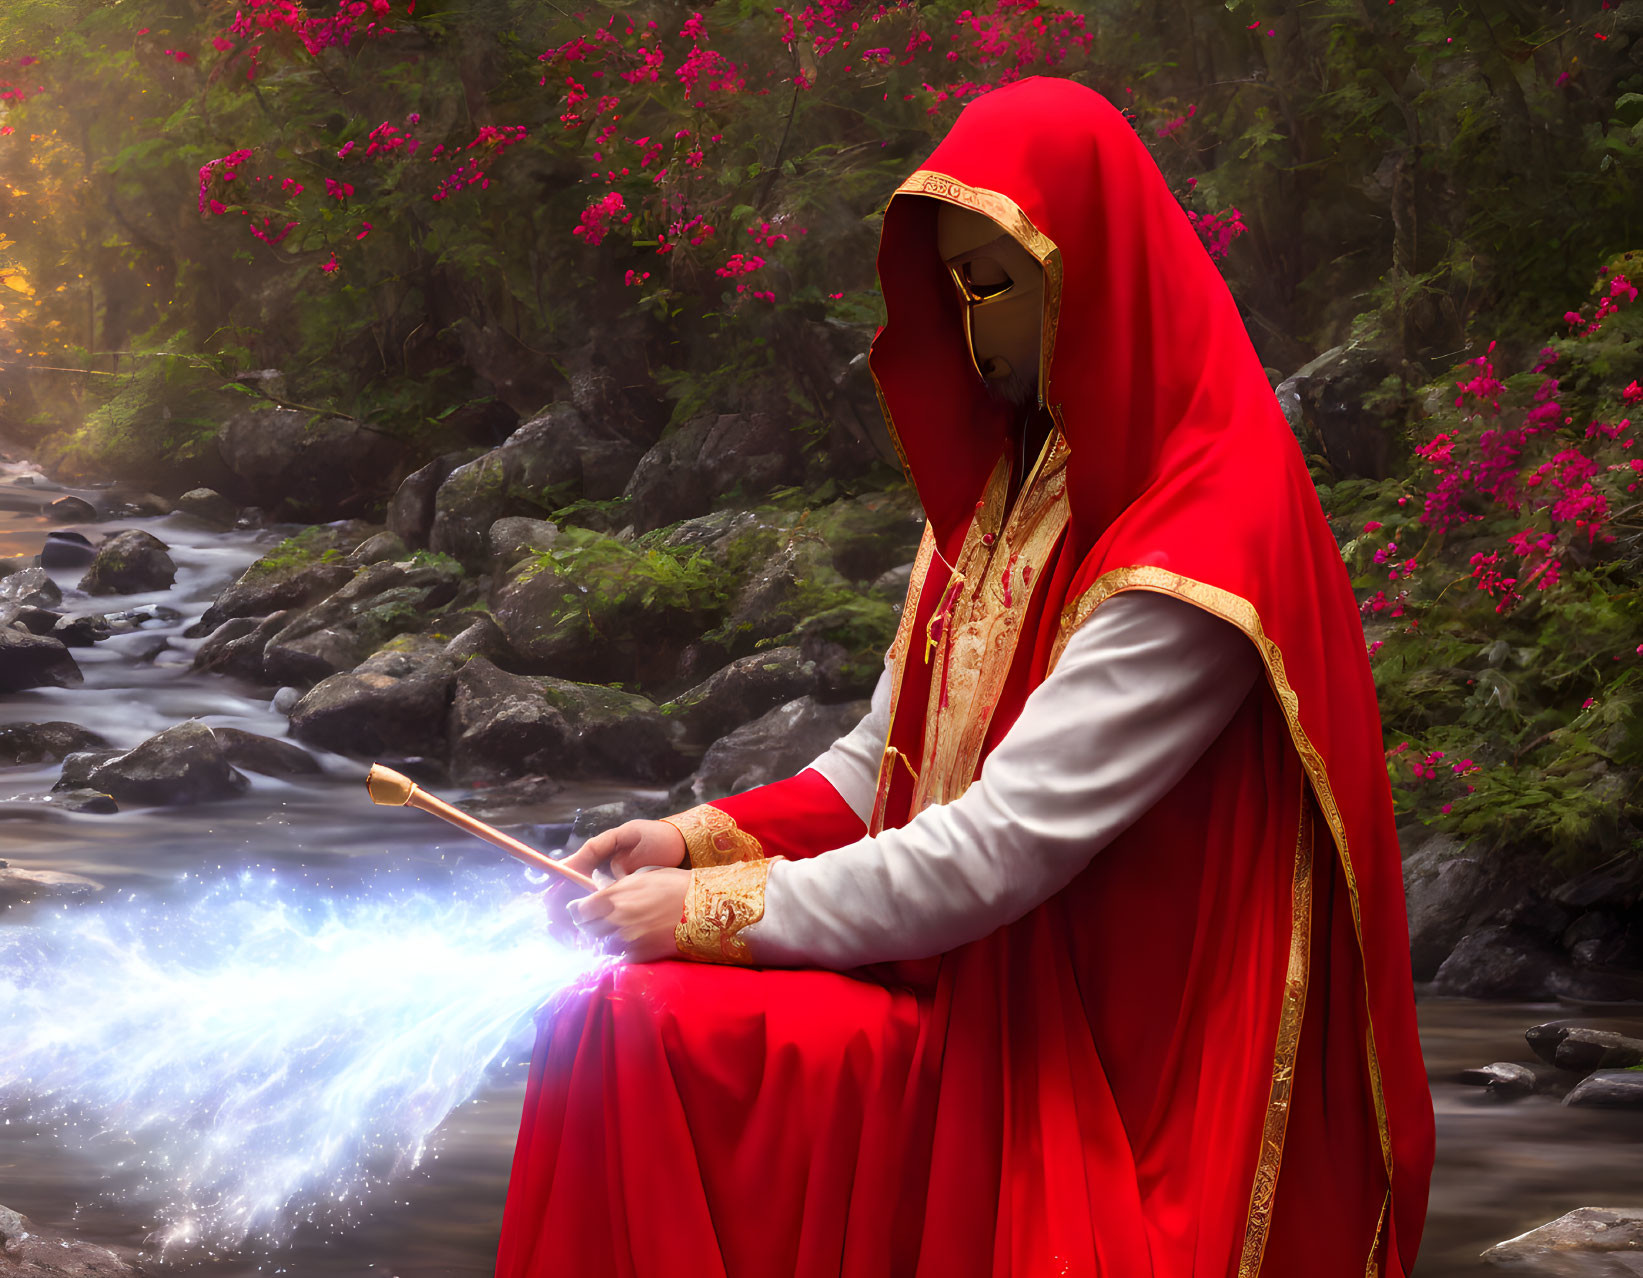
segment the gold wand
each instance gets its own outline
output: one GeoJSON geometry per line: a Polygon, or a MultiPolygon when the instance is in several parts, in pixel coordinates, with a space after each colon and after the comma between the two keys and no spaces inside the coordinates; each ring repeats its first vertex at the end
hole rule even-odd
{"type": "Polygon", "coordinates": [[[588,876],[566,866],[535,849],[424,791],[409,778],[380,764],[373,764],[366,777],[366,787],[373,802],[379,805],[412,806],[436,815],[532,864],[556,873],[581,885],[591,892],[598,890],[598,885],[588,876]]]}

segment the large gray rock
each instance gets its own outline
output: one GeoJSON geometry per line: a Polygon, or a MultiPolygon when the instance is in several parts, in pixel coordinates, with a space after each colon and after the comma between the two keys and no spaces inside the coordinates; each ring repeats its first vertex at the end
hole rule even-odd
{"type": "Polygon", "coordinates": [[[1626,1069],[1643,1063],[1643,1039],[1612,1031],[1572,1025],[1564,1032],[1553,1053],[1553,1061],[1559,1068],[1586,1073],[1602,1069],[1626,1069]]]}
{"type": "Polygon", "coordinates": [[[215,490],[207,487],[201,487],[184,492],[177,500],[178,508],[201,519],[225,528],[233,526],[238,514],[238,509],[233,502],[215,490]]]}
{"type": "Polygon", "coordinates": [[[139,1253],[129,1247],[110,1247],[83,1241],[59,1231],[41,1228],[15,1210],[0,1206],[0,1272],[7,1278],[137,1278],[143,1271],[138,1262],[139,1253]]]}
{"type": "Polygon", "coordinates": [[[400,484],[388,506],[386,518],[387,527],[413,549],[426,548],[435,513],[435,502],[438,489],[457,466],[473,459],[473,452],[451,452],[436,458],[410,474],[400,484]]]}
{"type": "Polygon", "coordinates": [[[707,752],[688,786],[688,799],[699,804],[797,774],[860,721],[870,707],[866,700],[824,705],[809,697],[803,697],[784,704],[718,740],[707,752]]]}
{"type": "Polygon", "coordinates": [[[1432,983],[1437,992],[1479,998],[1503,998],[1534,1000],[1554,999],[1564,983],[1569,965],[1566,955],[1539,936],[1505,926],[1492,926],[1467,934],[1438,969],[1432,983]]]}
{"type": "Polygon", "coordinates": [[[515,675],[501,671],[481,655],[467,661],[458,674],[450,721],[452,771],[457,780],[493,782],[542,773],[563,776],[603,776],[642,780],[668,780],[686,770],[674,742],[676,729],[648,698],[615,689],[550,678],[515,675]]]}
{"type": "Polygon", "coordinates": [[[643,532],[708,512],[717,499],[736,489],[746,496],[758,496],[780,485],[796,483],[803,476],[802,436],[787,422],[764,412],[709,415],[694,419],[664,437],[640,458],[622,494],[631,500],[636,527],[643,532]]]}
{"type": "Polygon", "coordinates": [[[317,775],[321,770],[316,760],[300,747],[287,742],[229,727],[217,727],[212,730],[228,762],[249,771],[276,776],[317,775]]]}
{"type": "Polygon", "coordinates": [[[208,635],[226,620],[235,617],[263,617],[280,610],[300,608],[324,598],[353,577],[353,566],[344,562],[346,554],[377,529],[357,521],[342,521],[333,524],[312,526],[279,543],[250,566],[207,609],[200,623],[189,631],[190,636],[208,635]]]}
{"type": "Polygon", "coordinates": [[[239,677],[254,682],[264,682],[264,653],[270,639],[287,625],[293,614],[290,610],[281,610],[259,620],[251,617],[231,617],[214,630],[196,652],[193,661],[193,669],[239,677]]]}
{"type": "Polygon", "coordinates": [[[23,722],[0,725],[0,765],[16,765],[60,761],[70,753],[108,746],[108,741],[96,733],[66,721],[23,722]]]}
{"type": "Polygon", "coordinates": [[[309,744],[344,754],[374,757],[435,755],[443,753],[455,664],[432,644],[376,653],[354,670],[329,676],[309,691],[292,709],[290,719],[291,735],[309,744]]]}
{"type": "Polygon", "coordinates": [[[1643,1258],[1643,1208],[1585,1208],[1578,1208],[1553,1221],[1490,1248],[1481,1255],[1489,1264],[1548,1278],[1632,1278],[1643,1271],[1637,1261],[1643,1258]]]}
{"type": "Polygon", "coordinates": [[[1320,449],[1341,475],[1386,478],[1396,457],[1395,443],[1402,419],[1401,414],[1368,407],[1368,400],[1394,370],[1378,352],[1351,341],[1324,352],[1280,383],[1274,392],[1302,447],[1320,449]]]}
{"type": "Polygon", "coordinates": [[[90,567],[80,583],[80,588],[90,594],[125,594],[169,588],[175,579],[176,566],[167,552],[168,548],[161,540],[144,531],[132,529],[118,533],[100,545],[90,567]]]}
{"type": "MultiPolygon", "coordinates": [[[[232,797],[244,792],[249,782],[231,766],[212,729],[196,720],[189,720],[157,733],[132,749],[92,767],[86,777],[87,787],[113,796],[119,803],[145,806],[184,805],[232,797]]],[[[83,788],[58,782],[59,789],[83,788]]]]}
{"type": "Polygon", "coordinates": [[[1481,921],[1480,916],[1498,894],[1492,876],[1479,858],[1464,855],[1460,843],[1447,835],[1429,838],[1404,860],[1404,881],[1410,933],[1411,961],[1416,981],[1429,981],[1462,938],[1481,921]]]}
{"type": "Polygon", "coordinates": [[[62,595],[61,590],[42,567],[25,567],[0,577],[0,603],[9,603],[51,610],[61,603],[62,595]]]}
{"type": "Polygon", "coordinates": [[[592,422],[569,404],[556,404],[518,428],[504,444],[453,470],[438,489],[428,541],[432,549],[452,555],[472,566],[481,563],[489,554],[488,532],[495,522],[507,516],[539,517],[579,498],[602,501],[619,495],[643,449],[613,424],[592,422]]]}
{"type": "Polygon", "coordinates": [[[216,438],[223,462],[239,481],[240,489],[254,505],[311,519],[357,513],[385,494],[402,446],[391,436],[342,417],[320,417],[293,410],[258,406],[247,408],[227,419],[216,438]]]}
{"type": "Polygon", "coordinates": [[[38,687],[65,687],[76,686],[83,682],[83,675],[65,645],[54,637],[34,634],[8,626],[0,626],[0,693],[16,692],[38,687]]]}
{"type": "Polygon", "coordinates": [[[83,567],[90,564],[96,558],[96,550],[88,538],[77,532],[62,530],[55,530],[49,533],[38,557],[39,565],[45,569],[83,567]]]}
{"type": "Polygon", "coordinates": [[[797,646],[785,646],[758,652],[730,663],[701,683],[663,704],[662,711],[682,729],[682,742],[687,748],[703,750],[728,732],[759,717],[774,708],[815,691],[820,678],[814,662],[806,660],[797,646]]]}
{"type": "Polygon", "coordinates": [[[1597,1070],[1577,1084],[1564,1099],[1566,1105],[1616,1108],[1643,1109],[1643,1070],[1629,1069],[1597,1070]]]}

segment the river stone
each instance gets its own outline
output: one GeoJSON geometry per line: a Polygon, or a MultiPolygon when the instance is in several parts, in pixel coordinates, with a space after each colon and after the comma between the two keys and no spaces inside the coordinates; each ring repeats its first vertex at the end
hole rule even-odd
{"type": "Polygon", "coordinates": [[[481,656],[497,664],[505,663],[511,656],[506,638],[493,618],[483,613],[473,614],[474,619],[447,642],[444,649],[446,655],[459,663],[474,657],[481,656]]]}
{"type": "MultiPolygon", "coordinates": [[[[0,909],[26,903],[44,895],[87,896],[102,890],[103,885],[97,881],[71,872],[46,870],[29,870],[18,867],[0,865],[0,909]]],[[[9,1276],[11,1271],[0,1267],[0,1273],[9,1276]]],[[[0,1234],[4,1234],[4,1222],[0,1220],[0,1234]]]]}
{"type": "Polygon", "coordinates": [[[789,701],[722,738],[707,750],[699,769],[684,791],[692,804],[704,803],[797,774],[862,720],[871,705],[865,700],[825,705],[808,696],[789,701]]]}
{"type": "Polygon", "coordinates": [[[1512,1062],[1496,1062],[1490,1065],[1462,1070],[1456,1080],[1465,1085],[1486,1087],[1490,1095],[1503,1099],[1513,1099],[1535,1093],[1538,1075],[1529,1066],[1512,1062]]]}
{"type": "Polygon", "coordinates": [[[498,568],[507,569],[529,552],[550,550],[557,540],[559,533],[558,526],[549,521],[520,516],[509,516],[497,520],[490,527],[487,536],[490,553],[498,568]]]}
{"type": "Polygon", "coordinates": [[[62,600],[62,591],[42,567],[26,567],[0,578],[0,603],[8,602],[47,609],[54,609],[62,600]]]}
{"type": "Polygon", "coordinates": [[[258,406],[240,411],[223,423],[216,436],[221,458],[254,503],[276,512],[284,510],[309,518],[353,514],[386,495],[401,445],[397,440],[362,423],[337,416],[319,417],[304,411],[258,406]]]}
{"type": "Polygon", "coordinates": [[[444,753],[446,713],[451,700],[454,664],[435,647],[376,653],[353,671],[332,675],[315,686],[291,709],[290,722],[292,735],[309,744],[339,753],[371,757],[444,753]]]}
{"type": "Polygon", "coordinates": [[[89,647],[115,634],[116,630],[105,615],[92,613],[70,613],[58,617],[52,628],[51,635],[70,647],[89,647]]]}
{"type": "Polygon", "coordinates": [[[96,551],[89,539],[79,532],[56,530],[48,533],[46,541],[38,557],[39,566],[49,569],[84,567],[95,560],[96,551]]]}
{"type": "Polygon", "coordinates": [[[97,513],[94,506],[82,499],[71,495],[66,495],[49,503],[45,508],[46,516],[58,522],[84,522],[94,520],[97,513]]]}
{"type": "Polygon", "coordinates": [[[669,701],[661,709],[683,728],[683,743],[690,748],[704,749],[729,731],[755,719],[774,708],[817,690],[818,675],[815,663],[806,660],[796,646],[784,646],[756,653],[730,663],[701,683],[669,701]]]}
{"type": "Polygon", "coordinates": [[[138,1252],[128,1247],[109,1247],[83,1241],[55,1230],[40,1228],[16,1211],[0,1206],[0,1252],[5,1278],[135,1278],[142,1273],[138,1252]]]}
{"type": "Polygon", "coordinates": [[[1547,1000],[1557,996],[1559,982],[1569,966],[1566,954],[1539,936],[1504,926],[1485,927],[1466,935],[1439,967],[1432,982],[1435,992],[1479,998],[1508,998],[1524,1000],[1547,1000]]]}
{"type": "Polygon", "coordinates": [[[547,776],[524,776],[511,781],[480,787],[456,800],[454,805],[469,814],[491,823],[504,824],[519,824],[539,818],[542,814],[536,810],[553,800],[564,788],[561,782],[547,776]]]}
{"type": "Polygon", "coordinates": [[[116,800],[109,794],[90,788],[85,788],[56,793],[49,797],[54,805],[69,811],[90,814],[104,815],[117,813],[119,809],[116,800]]]}
{"type": "Polygon", "coordinates": [[[452,470],[438,488],[428,542],[432,550],[449,553],[468,565],[479,565],[489,554],[488,532],[496,520],[511,515],[538,517],[579,498],[603,500],[619,496],[643,449],[613,421],[591,422],[570,404],[558,403],[519,427],[502,445],[452,470]]]}
{"type": "Polygon", "coordinates": [[[308,752],[291,743],[230,727],[217,727],[212,730],[230,763],[249,771],[276,776],[314,775],[321,772],[320,766],[308,752]]]}
{"type": "Polygon", "coordinates": [[[458,674],[450,721],[453,774],[462,781],[502,781],[533,773],[654,780],[676,777],[686,769],[672,741],[677,731],[648,698],[607,687],[505,673],[481,655],[469,659],[458,674]]]}
{"type": "Polygon", "coordinates": [[[1589,1075],[1573,1088],[1563,1100],[1565,1105],[1621,1108],[1643,1108],[1643,1070],[1629,1069],[1607,1069],[1597,1071],[1589,1075]]]}
{"type": "Polygon", "coordinates": [[[262,617],[282,609],[296,609],[323,599],[352,578],[354,569],[343,561],[345,554],[375,531],[374,526],[349,519],[328,525],[317,525],[279,543],[250,566],[208,608],[199,623],[188,631],[190,638],[209,634],[230,617],[262,617]]]}
{"type": "Polygon", "coordinates": [[[75,687],[83,682],[83,675],[64,643],[50,636],[36,635],[7,626],[0,626],[0,693],[18,692],[37,687],[75,687]]]}
{"type": "Polygon", "coordinates": [[[66,721],[22,722],[0,725],[0,764],[17,765],[56,762],[75,752],[109,746],[107,740],[93,731],[66,721]]]}
{"type": "Polygon", "coordinates": [[[426,548],[435,513],[435,502],[438,489],[455,468],[473,458],[472,452],[453,452],[442,455],[413,472],[402,481],[389,504],[386,519],[388,530],[399,536],[407,546],[416,549],[426,548]]]}
{"type": "Polygon", "coordinates": [[[1557,1278],[1623,1278],[1643,1272],[1643,1267],[1632,1262],[1643,1257],[1643,1208],[1578,1208],[1555,1220],[1483,1251],[1482,1258],[1493,1264],[1557,1278]]]}
{"type": "MultiPolygon", "coordinates": [[[[0,604],[0,624],[21,629],[35,635],[51,634],[62,614],[31,605],[0,604]]],[[[63,636],[57,636],[61,640],[63,636]]]]}
{"type": "Polygon", "coordinates": [[[145,806],[182,805],[235,796],[247,789],[248,780],[231,766],[212,729],[197,720],[189,720],[157,733],[137,746],[92,768],[87,777],[89,787],[110,794],[120,803],[145,806]]]}
{"type": "Polygon", "coordinates": [[[347,557],[348,562],[358,566],[403,559],[409,556],[410,551],[404,540],[390,530],[384,530],[362,541],[347,557]]]}
{"type": "Polygon", "coordinates": [[[764,412],[705,415],[694,419],[662,438],[639,459],[622,494],[630,500],[640,533],[708,512],[717,499],[734,489],[754,497],[780,485],[797,483],[803,477],[802,436],[787,422],[764,412]]]}
{"type": "Polygon", "coordinates": [[[90,594],[131,593],[169,588],[175,579],[176,566],[168,554],[166,544],[142,530],[125,530],[102,543],[88,571],[80,583],[80,588],[90,594]]]}
{"type": "Polygon", "coordinates": [[[1555,1047],[1553,1060],[1558,1067],[1583,1073],[1604,1069],[1625,1069],[1643,1063],[1643,1040],[1612,1031],[1595,1029],[1584,1026],[1571,1026],[1555,1047]]]}
{"type": "Polygon", "coordinates": [[[184,492],[177,500],[177,508],[206,521],[227,528],[234,524],[238,514],[235,504],[217,491],[208,487],[201,487],[184,492]]]}
{"type": "Polygon", "coordinates": [[[87,750],[71,752],[63,757],[62,766],[59,778],[52,788],[53,793],[89,788],[91,773],[103,763],[120,755],[121,751],[111,748],[93,748],[87,750]]]}
{"type": "Polygon", "coordinates": [[[259,620],[248,617],[231,617],[212,632],[195,653],[193,669],[236,676],[255,682],[264,681],[264,653],[270,639],[286,625],[293,615],[290,610],[281,610],[259,620]]]}

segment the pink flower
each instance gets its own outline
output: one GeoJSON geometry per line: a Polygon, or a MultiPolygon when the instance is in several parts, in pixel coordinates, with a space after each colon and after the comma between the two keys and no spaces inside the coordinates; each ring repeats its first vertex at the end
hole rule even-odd
{"type": "Polygon", "coordinates": [[[1384,526],[1380,521],[1368,521],[1363,526],[1362,532],[1366,534],[1378,531],[1384,526]]]}
{"type": "Polygon", "coordinates": [[[319,268],[322,272],[329,273],[336,272],[339,268],[339,264],[335,252],[333,252],[328,262],[321,264],[319,268]]]}
{"type": "Polygon", "coordinates": [[[356,236],[356,240],[363,240],[373,229],[373,224],[366,222],[362,222],[362,228],[356,236]]]}

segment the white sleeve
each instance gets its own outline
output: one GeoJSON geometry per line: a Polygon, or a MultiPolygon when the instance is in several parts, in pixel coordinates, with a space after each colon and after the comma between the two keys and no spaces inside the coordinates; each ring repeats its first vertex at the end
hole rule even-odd
{"type": "Polygon", "coordinates": [[[829,782],[864,823],[869,819],[874,801],[880,762],[888,735],[892,676],[888,660],[873,692],[869,712],[851,732],[840,738],[825,752],[808,766],[829,782]]]}
{"type": "Polygon", "coordinates": [[[1261,666],[1252,644],[1230,624],[1182,601],[1149,592],[1126,592],[1106,601],[1073,636],[1055,670],[1032,694],[965,794],[950,803],[927,808],[906,825],[808,859],[776,862],[769,869],[763,918],[740,933],[757,965],[843,968],[945,952],[1017,919],[1069,883],[1091,858],[1174,786],[1222,731],[1253,686],[1261,666]]]}

